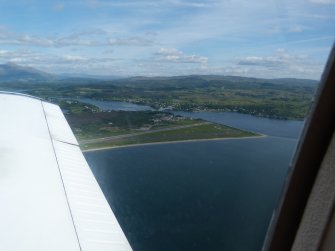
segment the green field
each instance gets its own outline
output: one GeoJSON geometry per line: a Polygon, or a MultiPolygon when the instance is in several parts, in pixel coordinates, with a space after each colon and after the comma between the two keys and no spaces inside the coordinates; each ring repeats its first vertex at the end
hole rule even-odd
{"type": "Polygon", "coordinates": [[[257,136],[256,134],[240,130],[235,128],[213,123],[199,119],[194,119],[178,116],[168,112],[154,111],[100,111],[98,107],[73,100],[61,100],[59,103],[63,111],[83,150],[95,148],[123,146],[125,145],[177,141],[206,139],[257,136]]]}
{"type": "Polygon", "coordinates": [[[173,130],[159,132],[155,132],[118,139],[114,139],[106,141],[99,142],[88,144],[82,144],[81,147],[84,150],[109,147],[113,147],[136,144],[142,144],[160,142],[182,141],[189,140],[213,139],[234,138],[244,137],[259,136],[259,135],[249,132],[243,131],[233,128],[221,125],[210,123],[211,124],[197,125],[192,127],[173,130]]]}
{"type": "MultiPolygon", "coordinates": [[[[171,113],[166,112],[150,111],[100,111],[96,112],[94,107],[82,109],[79,108],[80,104],[75,104],[76,112],[67,112],[65,115],[72,129],[79,140],[107,137],[133,133],[144,132],[161,129],[182,126],[194,125],[204,121],[196,119],[192,119],[174,115],[171,113]],[[83,112],[78,112],[78,110],[86,110],[83,112]]],[[[74,110],[72,109],[62,107],[68,111],[74,110]]],[[[82,106],[86,106],[85,104],[81,104],[82,106]]]]}

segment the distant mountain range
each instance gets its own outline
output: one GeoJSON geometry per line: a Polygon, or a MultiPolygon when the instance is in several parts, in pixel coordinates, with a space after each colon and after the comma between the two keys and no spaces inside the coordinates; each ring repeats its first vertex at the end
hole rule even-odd
{"type": "Polygon", "coordinates": [[[11,82],[15,81],[22,82],[29,82],[34,81],[38,82],[45,81],[49,82],[52,81],[60,81],[64,80],[79,81],[83,79],[88,80],[113,80],[122,78],[117,76],[104,76],[85,74],[70,73],[55,75],[57,74],[52,74],[42,71],[36,69],[31,67],[20,66],[20,65],[13,63],[7,63],[5,64],[0,64],[0,82],[11,82]]]}
{"type": "Polygon", "coordinates": [[[57,78],[56,76],[30,67],[26,67],[22,66],[12,63],[8,63],[6,64],[0,64],[0,81],[2,82],[9,81],[7,82],[16,81],[38,81],[53,80],[57,78]]]}
{"type": "Polygon", "coordinates": [[[114,80],[123,78],[123,77],[111,75],[97,75],[89,74],[71,73],[64,73],[57,76],[61,79],[89,79],[106,80],[114,80]]]}
{"type": "Polygon", "coordinates": [[[176,76],[166,77],[162,76],[156,77],[145,77],[141,76],[131,77],[122,79],[115,81],[118,83],[126,82],[137,83],[160,82],[160,83],[164,82],[168,83],[177,82],[188,82],[193,81],[193,83],[199,82],[204,83],[204,82],[209,83],[213,83],[225,81],[226,82],[244,84],[248,83],[261,84],[268,83],[272,84],[303,85],[315,85],[319,83],[319,81],[309,79],[287,78],[265,79],[261,78],[245,77],[235,76],[213,75],[188,75],[184,76],[176,76]]]}
{"type": "Polygon", "coordinates": [[[140,76],[134,77],[123,78],[116,76],[105,76],[81,74],[64,74],[56,75],[41,71],[31,67],[26,67],[11,63],[7,63],[5,64],[0,64],[0,82],[63,82],[61,83],[68,82],[73,84],[88,83],[93,83],[97,81],[100,83],[110,83],[111,80],[116,85],[128,85],[126,84],[135,85],[133,84],[140,85],[145,83],[145,85],[154,85],[158,82],[161,84],[171,85],[173,83],[187,83],[195,86],[204,84],[204,82],[213,84],[217,81],[226,81],[232,83],[240,83],[238,84],[253,83],[255,84],[260,83],[282,84],[293,85],[316,85],[319,81],[307,79],[286,78],[270,79],[266,79],[245,77],[233,76],[211,75],[189,75],[185,76],[159,77],[144,77],[140,76]]]}

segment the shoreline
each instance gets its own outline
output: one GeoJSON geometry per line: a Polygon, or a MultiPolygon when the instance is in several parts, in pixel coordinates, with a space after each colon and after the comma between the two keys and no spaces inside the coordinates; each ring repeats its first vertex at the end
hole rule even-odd
{"type": "MultiPolygon", "coordinates": [[[[295,117],[291,118],[287,117],[273,117],[269,115],[256,115],[251,113],[247,113],[236,111],[228,111],[224,109],[206,109],[183,111],[185,110],[168,110],[170,109],[164,110],[160,110],[160,108],[155,108],[150,105],[151,104],[141,103],[131,102],[127,100],[109,100],[101,99],[103,100],[91,98],[77,98],[78,102],[81,99],[87,99],[100,102],[111,102],[124,103],[131,104],[139,106],[146,106],[152,108],[148,110],[137,110],[140,111],[155,111],[170,112],[172,113],[177,112],[181,112],[198,113],[204,112],[225,113],[236,113],[244,115],[249,115],[258,118],[270,119],[274,120],[285,121],[300,121],[300,122],[305,120],[305,118],[299,118],[295,117]]],[[[102,109],[103,111],[112,110],[114,109],[102,109]]],[[[95,104],[93,103],[88,103],[93,105],[95,104]]],[[[68,97],[64,97],[65,100],[68,97]]],[[[121,110],[116,110],[119,111],[123,111],[121,110]]]]}
{"type": "Polygon", "coordinates": [[[158,142],[142,143],[125,145],[117,146],[103,147],[81,150],[83,153],[88,152],[93,152],[98,151],[116,149],[121,148],[136,147],[138,146],[155,145],[167,144],[180,143],[194,142],[209,141],[230,140],[237,140],[250,139],[254,139],[267,137],[269,136],[264,134],[260,134],[255,136],[237,137],[215,138],[205,139],[194,139],[182,140],[172,141],[158,142]]]}

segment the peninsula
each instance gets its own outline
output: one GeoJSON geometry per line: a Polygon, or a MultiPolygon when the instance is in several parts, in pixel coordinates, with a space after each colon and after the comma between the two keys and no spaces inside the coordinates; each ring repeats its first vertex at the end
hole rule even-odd
{"type": "Polygon", "coordinates": [[[194,119],[175,115],[171,112],[157,111],[102,111],[96,106],[84,103],[74,100],[63,100],[59,103],[66,115],[66,117],[76,136],[83,150],[118,147],[129,145],[182,141],[233,138],[256,137],[261,135],[220,124],[210,122],[199,119],[194,119]]]}

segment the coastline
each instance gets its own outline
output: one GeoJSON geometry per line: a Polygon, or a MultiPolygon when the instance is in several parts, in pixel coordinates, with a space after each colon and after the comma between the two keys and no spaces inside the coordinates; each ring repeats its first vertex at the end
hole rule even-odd
{"type": "Polygon", "coordinates": [[[179,140],[175,141],[155,142],[148,143],[144,143],[125,145],[118,146],[102,147],[89,149],[81,150],[83,153],[88,152],[93,152],[98,151],[115,149],[122,148],[134,147],[150,145],[158,145],[165,144],[182,143],[193,142],[210,141],[229,140],[235,140],[254,139],[268,137],[268,135],[257,133],[260,135],[241,137],[232,137],[220,138],[200,139],[179,140]]]}

